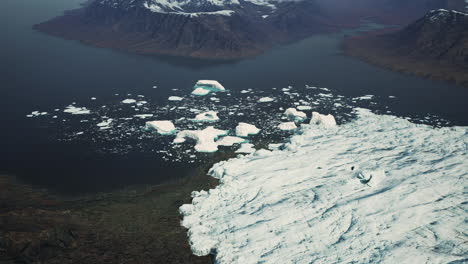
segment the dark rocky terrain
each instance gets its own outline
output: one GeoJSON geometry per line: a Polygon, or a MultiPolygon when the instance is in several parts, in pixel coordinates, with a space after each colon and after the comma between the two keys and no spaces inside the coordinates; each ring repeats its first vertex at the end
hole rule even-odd
{"type": "Polygon", "coordinates": [[[432,8],[443,8],[453,4],[454,0],[416,0],[412,1],[396,0],[359,0],[355,1],[341,0],[313,0],[291,1],[269,0],[210,0],[188,1],[173,0],[169,1],[155,0],[91,0],[81,9],[67,12],[64,16],[59,17],[35,26],[38,30],[64,38],[77,40],[100,47],[107,47],[145,54],[172,55],[190,57],[222,59],[231,59],[251,56],[262,52],[276,45],[301,39],[316,33],[335,31],[344,28],[358,26],[363,18],[385,23],[405,23],[418,17],[432,8]]]}
{"type": "Polygon", "coordinates": [[[177,209],[183,204],[191,202],[190,194],[193,190],[212,189],[218,183],[214,178],[207,176],[207,171],[213,163],[233,156],[233,154],[220,154],[211,161],[194,170],[193,174],[178,182],[159,186],[150,186],[134,187],[110,193],[97,194],[73,199],[64,199],[22,184],[7,176],[0,176],[0,263],[55,263],[59,264],[72,263],[98,264],[103,263],[212,263],[210,257],[198,257],[192,254],[187,237],[187,231],[180,224],[181,217],[177,209]]]}
{"type": "Polygon", "coordinates": [[[348,39],[345,44],[345,50],[347,54],[360,58],[371,63],[395,70],[434,79],[451,81],[468,86],[468,15],[457,11],[433,10],[415,22],[404,28],[390,33],[356,37],[348,39]]]}

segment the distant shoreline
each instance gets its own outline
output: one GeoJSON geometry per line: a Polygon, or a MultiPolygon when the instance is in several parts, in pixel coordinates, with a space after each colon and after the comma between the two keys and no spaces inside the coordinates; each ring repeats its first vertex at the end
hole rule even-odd
{"type": "Polygon", "coordinates": [[[393,31],[375,31],[373,32],[359,35],[346,38],[343,42],[342,49],[346,55],[357,58],[373,65],[401,73],[410,74],[427,79],[450,82],[461,86],[468,87],[468,69],[451,65],[441,63],[430,59],[420,58],[412,58],[395,54],[381,36],[393,31]]]}

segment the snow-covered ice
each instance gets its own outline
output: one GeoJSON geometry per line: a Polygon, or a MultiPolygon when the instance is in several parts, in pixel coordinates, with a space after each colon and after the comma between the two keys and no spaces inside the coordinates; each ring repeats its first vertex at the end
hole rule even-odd
{"type": "Polygon", "coordinates": [[[207,89],[199,87],[199,88],[194,89],[192,92],[193,95],[202,96],[209,94],[211,91],[207,89]]]}
{"type": "Polygon", "coordinates": [[[243,143],[240,148],[235,151],[235,153],[238,153],[247,154],[253,153],[257,150],[254,147],[254,145],[250,143],[243,143]]]}
{"type": "Polygon", "coordinates": [[[261,130],[254,125],[242,122],[240,122],[236,127],[235,131],[237,136],[242,137],[247,137],[251,135],[255,135],[259,133],[260,131],[261,130]]]}
{"type": "Polygon", "coordinates": [[[122,103],[127,104],[132,104],[138,102],[134,99],[126,99],[122,101],[122,103]]]}
{"type": "Polygon", "coordinates": [[[330,114],[326,115],[321,114],[317,112],[313,112],[312,114],[312,118],[311,119],[310,124],[322,125],[324,126],[331,127],[336,126],[336,121],[333,115],[330,114]]]}
{"type": "Polygon", "coordinates": [[[278,125],[278,129],[286,131],[293,130],[297,129],[297,127],[295,123],[296,122],[283,122],[278,125]]]}
{"type": "Polygon", "coordinates": [[[217,114],[217,112],[211,111],[206,111],[208,112],[201,113],[195,116],[194,121],[201,122],[214,122],[219,120],[219,118],[217,114]]]}
{"type": "Polygon", "coordinates": [[[217,146],[231,146],[235,144],[245,143],[248,141],[244,138],[232,136],[226,136],[215,142],[219,145],[217,146]]]}
{"type": "Polygon", "coordinates": [[[299,122],[304,120],[308,118],[307,117],[306,113],[302,112],[303,111],[298,111],[294,108],[288,108],[284,113],[284,114],[289,120],[294,121],[299,121],[299,122]]]}
{"type": "Polygon", "coordinates": [[[183,99],[183,97],[175,96],[171,96],[167,99],[170,101],[182,101],[183,99]]]}
{"type": "Polygon", "coordinates": [[[186,142],[186,138],[196,141],[195,150],[199,152],[216,152],[218,149],[218,144],[214,141],[221,136],[227,135],[228,131],[224,130],[220,130],[210,126],[202,130],[184,130],[179,132],[173,142],[177,144],[186,142]]]}
{"type": "Polygon", "coordinates": [[[159,134],[164,135],[168,135],[173,134],[176,132],[176,128],[172,121],[166,120],[160,120],[156,121],[149,121],[145,123],[145,127],[148,129],[155,129],[159,134]]]}
{"type": "Polygon", "coordinates": [[[468,254],[466,181],[468,176],[467,154],[468,136],[468,127],[433,128],[425,125],[418,125],[401,118],[373,114],[367,110],[359,109],[357,120],[330,128],[314,125],[303,125],[301,134],[294,136],[282,151],[257,151],[254,155],[243,156],[216,164],[209,173],[220,180],[220,185],[209,191],[192,192],[193,202],[180,207],[180,211],[184,216],[182,225],[187,228],[191,247],[196,255],[216,254],[216,263],[421,263],[464,263],[468,254]],[[371,180],[366,184],[354,176],[355,170],[362,172],[368,180],[372,174],[371,180]]]}
{"type": "Polygon", "coordinates": [[[63,112],[68,113],[75,115],[84,115],[92,113],[85,107],[75,107],[74,105],[70,105],[66,107],[63,112]]]}

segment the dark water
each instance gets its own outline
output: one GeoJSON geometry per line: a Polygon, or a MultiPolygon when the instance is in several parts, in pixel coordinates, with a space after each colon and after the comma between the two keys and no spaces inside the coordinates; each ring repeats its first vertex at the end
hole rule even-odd
{"type": "Polygon", "coordinates": [[[79,43],[48,36],[32,30],[30,26],[60,14],[65,10],[78,7],[81,0],[3,0],[0,4],[0,18],[1,92],[0,173],[14,174],[26,182],[67,194],[110,190],[134,184],[155,184],[182,177],[190,170],[189,166],[174,165],[160,160],[150,153],[130,153],[126,155],[99,154],[92,149],[93,142],[58,142],[47,127],[35,124],[25,116],[33,110],[62,108],[70,103],[87,101],[93,96],[103,101],[109,100],[115,94],[143,94],[154,101],[165,102],[175,88],[189,92],[197,79],[216,79],[230,90],[253,89],[260,90],[275,87],[314,85],[332,88],[343,95],[351,97],[373,94],[383,97],[396,96],[389,104],[391,110],[398,115],[421,114],[434,114],[449,120],[455,125],[468,125],[468,109],[466,105],[468,89],[440,82],[426,80],[381,69],[342,55],[339,48],[342,35],[316,36],[295,44],[275,49],[255,58],[236,62],[218,63],[186,59],[147,57],[116,51],[86,46],[79,43]],[[151,89],[156,84],[159,89],[151,89]]]}

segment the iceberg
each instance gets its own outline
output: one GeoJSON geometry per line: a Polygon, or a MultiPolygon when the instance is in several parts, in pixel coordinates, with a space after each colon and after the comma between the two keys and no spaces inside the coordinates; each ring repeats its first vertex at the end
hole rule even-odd
{"type": "Polygon", "coordinates": [[[164,135],[170,135],[175,133],[176,132],[176,128],[173,123],[172,121],[166,120],[161,120],[157,121],[149,121],[145,123],[145,128],[149,129],[153,129],[157,131],[159,134],[164,135]]]}
{"type": "Polygon", "coordinates": [[[278,126],[279,129],[284,131],[288,131],[297,129],[297,127],[295,123],[296,122],[282,122],[284,123],[280,123],[278,126]]]}
{"type": "Polygon", "coordinates": [[[259,129],[254,125],[242,122],[240,122],[236,128],[235,131],[236,135],[240,137],[247,137],[251,135],[255,135],[259,133],[260,131],[260,129],[259,129]]]}
{"type": "Polygon", "coordinates": [[[208,111],[208,112],[201,113],[195,116],[194,121],[201,122],[214,122],[219,120],[219,117],[217,116],[217,112],[212,111],[208,111]]]}
{"type": "Polygon", "coordinates": [[[206,95],[212,92],[223,92],[227,90],[217,81],[213,80],[200,80],[195,84],[194,89],[192,92],[193,95],[202,96],[206,95]]]}
{"type": "Polygon", "coordinates": [[[247,142],[247,140],[243,138],[239,137],[231,136],[226,136],[217,141],[215,142],[219,145],[217,146],[231,146],[235,144],[238,144],[247,142]]]}
{"type": "Polygon", "coordinates": [[[301,133],[292,137],[283,150],[270,152],[258,151],[253,155],[242,156],[215,164],[208,173],[221,181],[219,186],[209,191],[192,192],[193,202],[180,207],[180,212],[183,216],[182,225],[188,229],[189,240],[193,253],[200,256],[215,253],[215,263],[392,263],[465,263],[468,250],[466,239],[466,195],[468,127],[433,128],[429,126],[414,124],[404,119],[392,116],[372,114],[369,110],[359,109],[357,118],[334,129],[313,125],[302,125],[301,133]],[[365,182],[355,176],[355,169],[363,173],[365,182]]]}
{"type": "Polygon", "coordinates": [[[221,136],[227,135],[228,131],[224,130],[220,130],[210,126],[202,130],[185,130],[178,132],[176,137],[173,142],[177,144],[185,142],[187,138],[196,141],[195,150],[199,152],[216,152],[218,149],[218,144],[214,141],[221,136]]]}
{"type": "Polygon", "coordinates": [[[305,120],[307,117],[306,113],[302,112],[303,111],[298,111],[294,108],[288,108],[284,113],[284,114],[288,119],[292,121],[296,121],[300,122],[305,120]]]}
{"type": "Polygon", "coordinates": [[[336,126],[336,121],[333,115],[330,114],[326,115],[321,114],[317,112],[313,112],[312,114],[312,118],[311,119],[310,124],[313,124],[320,125],[328,127],[332,127],[336,126]]]}

